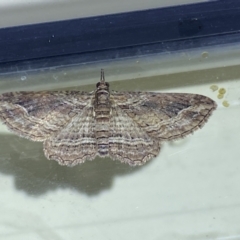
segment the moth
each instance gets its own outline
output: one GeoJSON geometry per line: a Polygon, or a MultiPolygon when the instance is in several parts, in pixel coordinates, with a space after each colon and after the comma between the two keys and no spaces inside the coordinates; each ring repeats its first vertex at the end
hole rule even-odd
{"type": "Polygon", "coordinates": [[[159,154],[162,142],[166,141],[170,141],[182,138],[202,127],[207,121],[217,105],[211,98],[197,94],[141,92],[124,92],[110,91],[109,84],[105,81],[104,72],[102,69],[100,81],[96,84],[96,88],[93,92],[67,91],[11,92],[0,95],[0,119],[7,127],[18,135],[25,138],[35,141],[43,142],[43,147],[46,158],[55,160],[62,165],[73,166],[84,162],[87,160],[92,160],[97,157],[110,157],[114,160],[118,160],[133,166],[142,165],[159,154]]]}

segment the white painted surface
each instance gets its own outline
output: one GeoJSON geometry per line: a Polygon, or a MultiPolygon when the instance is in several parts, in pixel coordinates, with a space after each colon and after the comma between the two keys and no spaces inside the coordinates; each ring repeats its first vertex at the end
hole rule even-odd
{"type": "Polygon", "coordinates": [[[2,0],[0,2],[0,27],[4,27],[21,25],[45,22],[63,20],[68,19],[79,18],[125,12],[155,8],[179,5],[202,2],[206,2],[202,0],[160,0],[162,1],[154,0],[143,1],[131,0],[60,0],[57,1],[49,0],[2,0]]]}

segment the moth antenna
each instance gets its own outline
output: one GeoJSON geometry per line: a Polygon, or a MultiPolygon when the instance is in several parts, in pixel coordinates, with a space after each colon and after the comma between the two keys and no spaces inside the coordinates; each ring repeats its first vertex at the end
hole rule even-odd
{"type": "Polygon", "coordinates": [[[101,76],[100,80],[101,82],[105,82],[104,69],[101,69],[101,76]]]}

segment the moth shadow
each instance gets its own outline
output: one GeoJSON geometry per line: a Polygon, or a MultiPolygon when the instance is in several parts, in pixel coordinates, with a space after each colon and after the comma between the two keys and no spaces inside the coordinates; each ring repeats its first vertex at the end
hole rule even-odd
{"type": "Polygon", "coordinates": [[[90,195],[95,195],[103,191],[112,188],[114,177],[124,175],[131,174],[141,169],[141,167],[132,167],[126,164],[123,164],[118,161],[113,161],[108,158],[104,159],[98,158],[92,161],[87,161],[83,164],[73,167],[61,166],[55,161],[50,161],[44,156],[42,143],[32,142],[14,135],[1,135],[0,140],[1,149],[0,154],[0,173],[14,176],[16,189],[25,191],[28,195],[39,195],[44,194],[49,191],[55,190],[61,188],[68,188],[90,195]]]}

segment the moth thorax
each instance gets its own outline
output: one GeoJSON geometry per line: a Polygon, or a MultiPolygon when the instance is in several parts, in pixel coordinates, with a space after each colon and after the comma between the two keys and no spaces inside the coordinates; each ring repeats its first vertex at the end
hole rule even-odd
{"type": "Polygon", "coordinates": [[[102,89],[101,89],[97,91],[95,97],[95,105],[97,106],[101,105],[105,105],[105,106],[109,105],[109,91],[102,89]]]}

